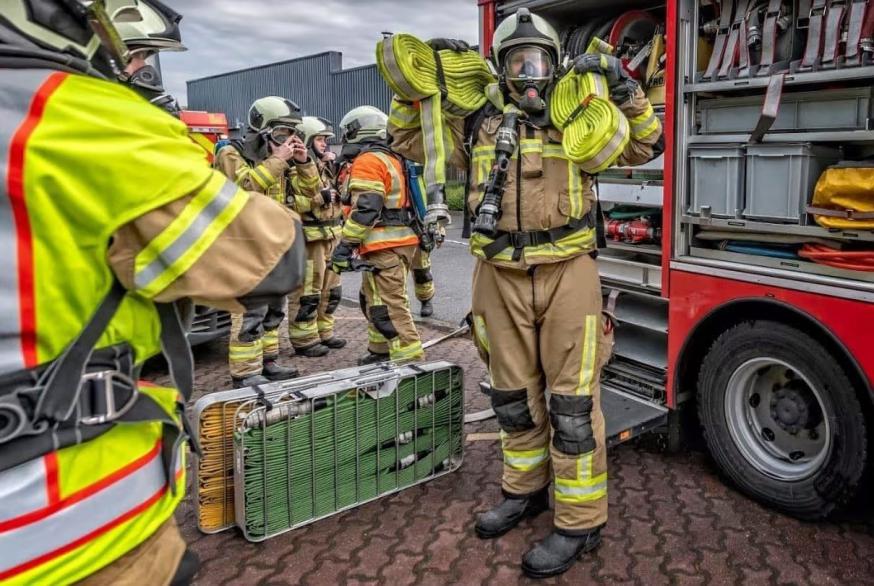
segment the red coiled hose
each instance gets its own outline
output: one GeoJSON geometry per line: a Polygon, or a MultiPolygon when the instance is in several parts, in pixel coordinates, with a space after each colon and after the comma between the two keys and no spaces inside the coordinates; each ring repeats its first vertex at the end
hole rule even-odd
{"type": "Polygon", "coordinates": [[[817,263],[837,268],[861,271],[874,272],[874,250],[843,251],[830,248],[820,244],[805,244],[798,253],[801,257],[817,263]]]}

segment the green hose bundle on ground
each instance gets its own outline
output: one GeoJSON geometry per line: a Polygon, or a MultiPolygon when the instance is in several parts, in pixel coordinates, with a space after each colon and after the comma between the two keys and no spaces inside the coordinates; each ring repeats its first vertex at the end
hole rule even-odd
{"type": "Polygon", "coordinates": [[[552,93],[550,101],[552,123],[563,132],[562,144],[566,155],[586,173],[596,174],[613,165],[622,153],[630,140],[630,130],[627,118],[610,100],[606,81],[603,75],[592,73],[581,74],[571,70],[558,81],[552,93]]]}
{"type": "Polygon", "coordinates": [[[425,154],[424,179],[429,192],[436,185],[442,186],[446,183],[445,172],[447,149],[444,128],[444,116],[464,117],[480,109],[486,102],[485,87],[497,81],[485,61],[476,51],[470,50],[459,52],[448,50],[435,51],[427,44],[410,34],[395,34],[378,42],[376,52],[377,65],[381,75],[392,90],[402,101],[419,102],[425,154]]]}
{"type": "Polygon", "coordinates": [[[333,395],[317,403],[313,413],[272,421],[269,416],[250,427],[242,425],[235,434],[235,446],[238,457],[238,474],[242,474],[244,519],[236,519],[248,538],[258,541],[312,520],[424,480],[451,469],[462,453],[463,401],[462,377],[458,368],[454,367],[434,374],[422,374],[402,379],[393,394],[376,399],[357,389],[333,395]]]}

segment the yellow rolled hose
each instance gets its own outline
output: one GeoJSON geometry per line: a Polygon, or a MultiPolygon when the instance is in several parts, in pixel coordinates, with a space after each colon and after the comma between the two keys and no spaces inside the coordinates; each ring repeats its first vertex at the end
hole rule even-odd
{"type": "Polygon", "coordinates": [[[596,174],[613,165],[622,153],[630,140],[630,131],[627,117],[610,101],[606,81],[603,75],[594,73],[581,74],[571,70],[555,86],[550,99],[550,114],[553,125],[563,132],[562,143],[566,156],[588,174],[596,174]]]}
{"type": "Polygon", "coordinates": [[[377,66],[384,80],[400,99],[419,102],[425,159],[423,176],[429,193],[437,186],[443,186],[446,181],[445,173],[447,156],[444,122],[445,116],[464,117],[480,109],[486,102],[485,86],[496,81],[484,59],[474,50],[459,52],[448,50],[439,50],[439,58],[445,84],[445,100],[442,94],[436,53],[429,45],[410,34],[397,34],[388,37],[378,42],[376,50],[377,66]]]}

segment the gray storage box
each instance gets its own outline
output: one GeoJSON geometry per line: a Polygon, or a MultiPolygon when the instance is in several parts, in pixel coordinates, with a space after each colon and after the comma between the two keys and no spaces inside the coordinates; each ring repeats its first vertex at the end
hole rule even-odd
{"type": "MultiPolygon", "coordinates": [[[[782,131],[842,131],[867,129],[872,105],[872,89],[868,87],[810,92],[783,93],[778,115],[769,132],[782,131]]],[[[751,133],[756,126],[762,111],[764,95],[755,96],[699,100],[700,122],[700,134],[751,133]]]]}
{"type": "Polygon", "coordinates": [[[807,224],[805,208],[810,200],[817,180],[825,168],[840,161],[840,148],[817,146],[806,143],[768,143],[747,146],[746,165],[746,205],[743,217],[784,223],[807,224]]]}
{"type": "Polygon", "coordinates": [[[738,217],[744,207],[744,168],[745,164],[744,149],[743,145],[695,145],[689,147],[690,173],[690,195],[688,213],[699,216],[704,208],[709,208],[710,215],[717,217],[738,217]]]}

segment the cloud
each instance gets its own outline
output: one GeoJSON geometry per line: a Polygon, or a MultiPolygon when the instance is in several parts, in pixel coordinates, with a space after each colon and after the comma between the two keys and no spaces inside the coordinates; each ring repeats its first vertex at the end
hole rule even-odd
{"type": "Polygon", "coordinates": [[[343,52],[343,64],[346,68],[373,63],[375,44],[383,31],[412,33],[421,38],[444,37],[459,38],[476,44],[478,32],[478,16],[476,0],[357,0],[275,0],[271,1],[261,0],[178,0],[169,3],[184,16],[181,24],[183,40],[189,50],[183,53],[164,53],[161,58],[165,85],[182,103],[186,103],[185,81],[230,71],[331,50],[343,52]]]}

